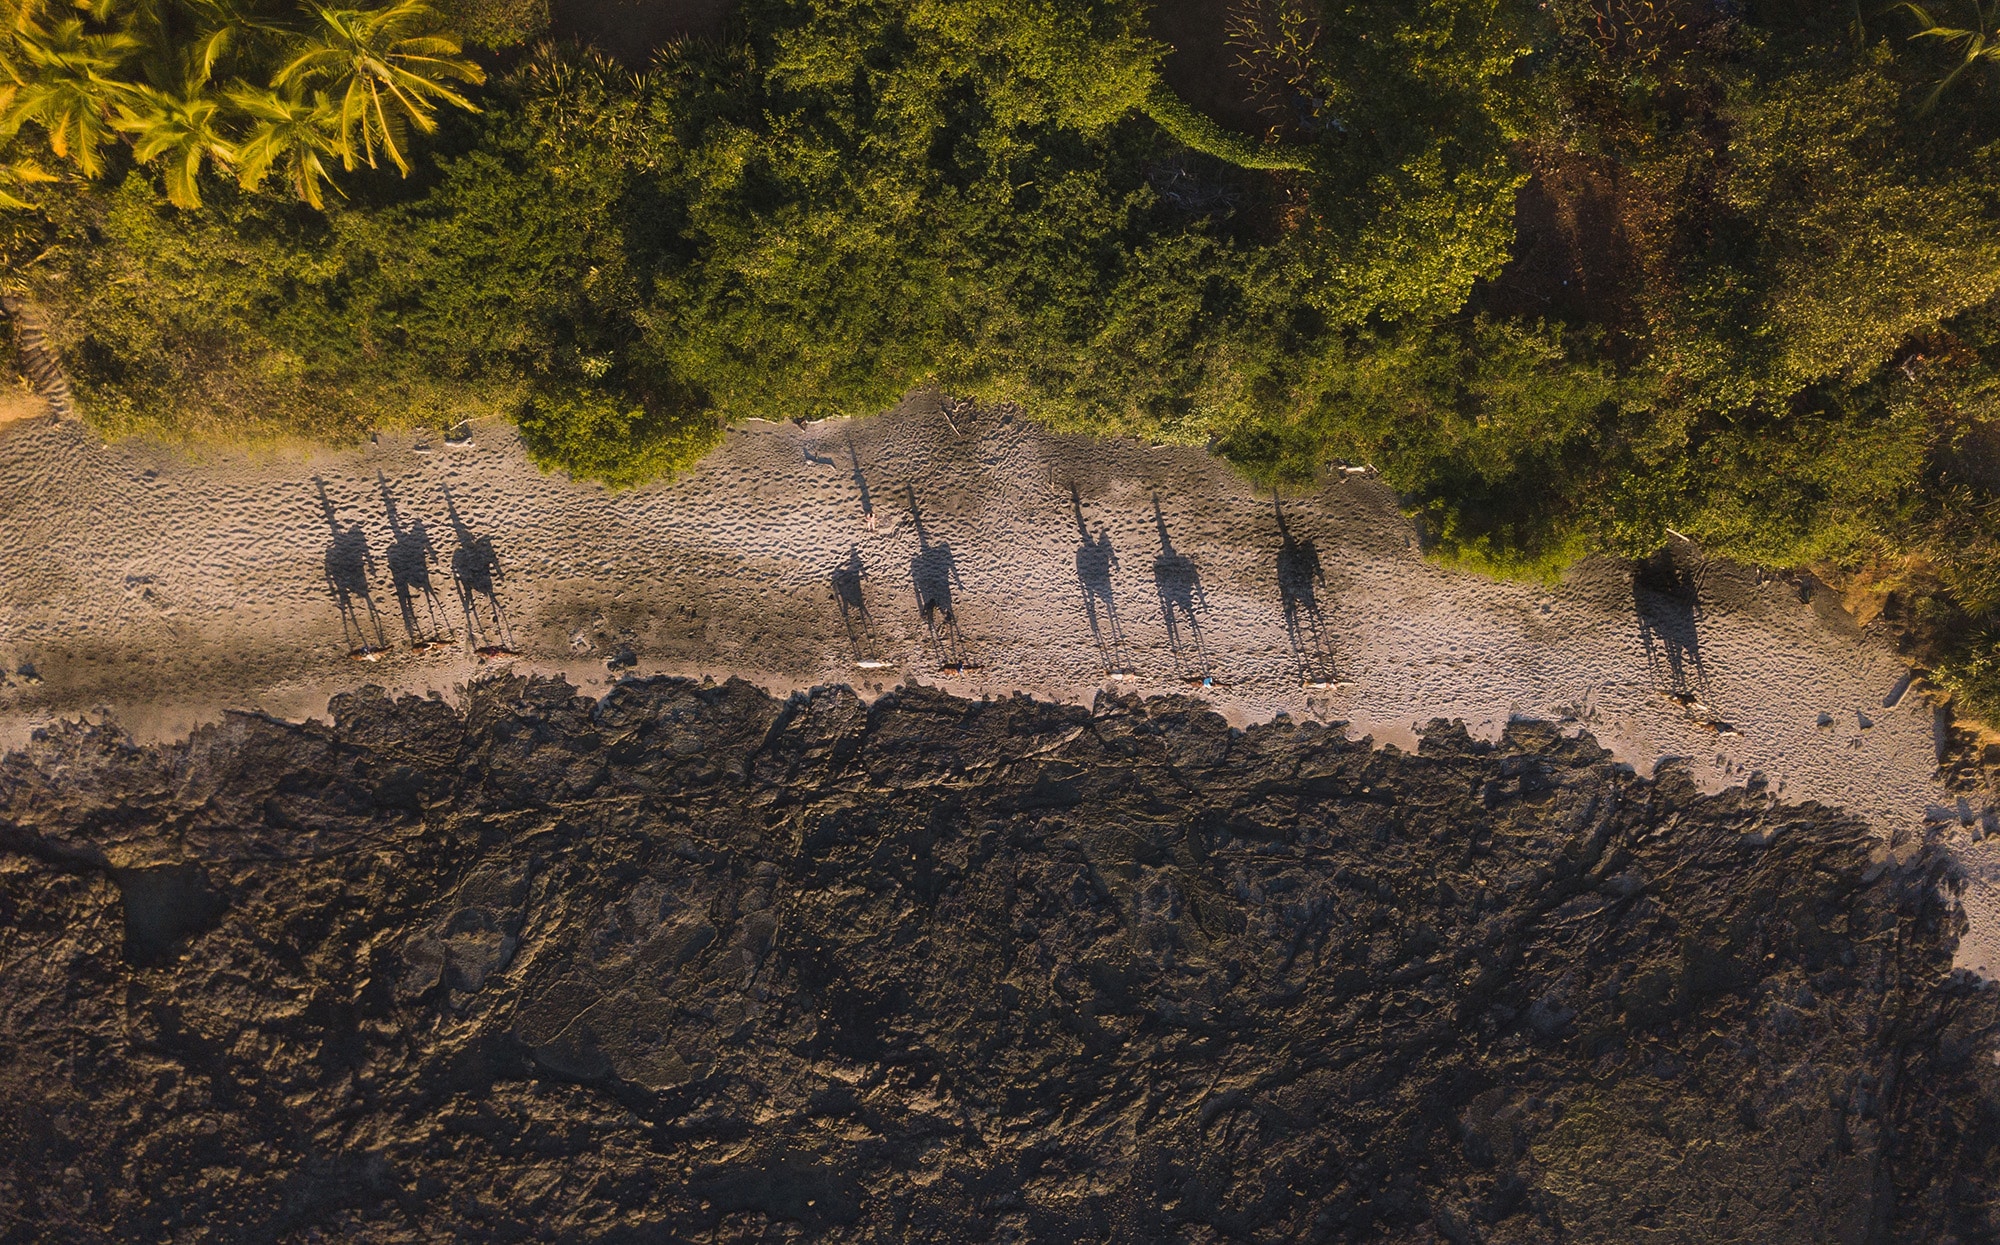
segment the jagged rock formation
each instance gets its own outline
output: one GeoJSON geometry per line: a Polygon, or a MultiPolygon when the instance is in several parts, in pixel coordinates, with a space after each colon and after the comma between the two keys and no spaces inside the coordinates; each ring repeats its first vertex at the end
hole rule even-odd
{"type": "Polygon", "coordinates": [[[0,1226],[17,1240],[823,1240],[1968,1241],[1989,1239],[1999,1101],[1993,992],[1948,971],[1957,926],[1947,863],[1913,843],[1887,848],[1855,821],[1746,790],[1705,798],[1677,773],[1639,780],[1586,740],[1519,725],[1496,747],[1440,726],[1413,757],[1288,722],[1237,733],[1192,702],[970,703],[918,689],[865,705],[843,689],[777,702],[747,685],[631,680],[595,702],[558,683],[501,679],[471,688],[465,709],[366,692],[340,700],[332,729],[238,716],[173,748],[132,748],[107,728],[69,727],[0,765],[0,1226]]]}

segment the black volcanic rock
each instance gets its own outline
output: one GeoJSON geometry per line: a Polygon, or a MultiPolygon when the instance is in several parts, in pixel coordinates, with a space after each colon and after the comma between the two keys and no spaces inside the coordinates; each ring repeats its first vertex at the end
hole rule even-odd
{"type": "Polygon", "coordinates": [[[2000,1105],[1993,991],[1949,969],[1959,925],[1947,862],[1917,844],[1885,845],[1851,818],[1742,791],[1703,797],[1679,771],[1641,781],[1585,739],[1518,725],[1495,747],[1437,726],[1414,757],[1288,722],[1237,732],[1193,702],[1108,702],[1097,712],[1018,699],[977,704],[918,689],[865,705],[844,689],[777,701],[746,685],[629,680],[596,702],[560,683],[501,679],[471,688],[466,709],[368,691],[338,700],[332,729],[237,715],[175,747],[134,748],[109,728],[64,727],[0,764],[0,1224],[7,1240],[853,1240],[1919,1242],[1990,1240],[2000,1105]]]}

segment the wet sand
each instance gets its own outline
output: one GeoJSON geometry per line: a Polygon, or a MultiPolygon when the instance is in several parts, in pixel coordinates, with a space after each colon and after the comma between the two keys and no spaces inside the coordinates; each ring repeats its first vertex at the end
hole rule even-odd
{"type": "Polygon", "coordinates": [[[969,696],[1023,694],[1086,703],[1101,691],[1202,694],[1234,722],[1313,716],[1406,748],[1430,719],[1456,719],[1489,738],[1515,716],[1572,722],[1642,771],[1677,756],[1710,788],[1761,780],[1776,797],[1840,805],[1879,825],[1944,835],[1959,847],[1973,881],[1962,963],[2000,968],[2000,925],[1989,919],[2000,866],[1979,840],[1993,819],[1935,784],[1939,723],[1892,651],[1824,600],[1743,567],[1683,567],[1680,580],[1637,584],[1624,565],[1587,561],[1556,587],[1492,581],[1427,563],[1393,496],[1367,473],[1335,472],[1314,495],[1275,501],[1199,450],[1053,436],[1017,418],[917,398],[878,420],[747,425],[683,479],[619,494],[539,473],[504,424],[479,424],[469,446],[399,432],[356,450],[284,457],[213,453],[198,458],[140,442],[103,446],[75,423],[29,419],[0,431],[0,748],[59,716],[110,714],[141,738],[173,737],[231,707],[297,718],[323,713],[329,694],[366,682],[443,695],[496,663],[563,673],[586,689],[632,674],[740,675],[773,690],[843,682],[870,693],[917,680],[969,696]]]}

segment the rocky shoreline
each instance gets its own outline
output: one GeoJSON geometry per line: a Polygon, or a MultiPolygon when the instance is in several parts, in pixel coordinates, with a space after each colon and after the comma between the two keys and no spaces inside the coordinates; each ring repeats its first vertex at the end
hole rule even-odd
{"type": "Polygon", "coordinates": [[[1966,1241],[1990,1239],[2000,1103],[1995,990],[1950,967],[1962,921],[1949,854],[1749,785],[1706,795],[1680,767],[1642,779],[1585,737],[1517,722],[1494,744],[1435,723],[1412,754],[1290,719],[1239,731],[1193,700],[1110,699],[1085,707],[904,689],[865,703],[843,688],[776,699],[745,683],[630,678],[593,697],[557,680],[498,677],[469,686],[462,706],[368,689],[335,699],[332,726],[235,714],[179,743],[136,746],[110,726],[59,726],[0,767],[0,1234],[7,1239],[944,1239],[1626,1241],[1966,1241]]]}

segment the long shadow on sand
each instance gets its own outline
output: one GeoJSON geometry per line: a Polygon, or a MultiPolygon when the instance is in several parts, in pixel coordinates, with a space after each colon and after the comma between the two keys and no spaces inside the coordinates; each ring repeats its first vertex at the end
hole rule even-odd
{"type": "Polygon", "coordinates": [[[1703,618],[1698,567],[1681,557],[1670,547],[1635,565],[1633,583],[1634,604],[1641,640],[1655,689],[1670,698],[1691,706],[1709,699],[1709,681],[1701,650],[1699,626],[1703,618]]]}
{"type": "Polygon", "coordinates": [[[923,622],[928,644],[940,668],[962,670],[968,666],[965,644],[957,623],[952,592],[954,586],[964,589],[951,546],[946,542],[930,543],[912,485],[907,488],[907,502],[918,536],[919,550],[910,560],[910,571],[918,610],[923,622]]]}
{"type": "Polygon", "coordinates": [[[1120,565],[1107,528],[1100,523],[1094,536],[1087,525],[1076,486],[1071,484],[1073,514],[1080,542],[1075,555],[1075,567],[1086,618],[1106,676],[1130,674],[1131,668],[1114,592],[1113,575],[1120,565]]]}
{"type": "Polygon", "coordinates": [[[375,566],[365,533],[359,522],[343,529],[322,480],[313,477],[322,512],[331,534],[323,559],[324,581],[338,608],[351,655],[364,656],[387,648],[386,635],[372,597],[370,582],[375,566]],[[369,626],[364,628],[362,617],[364,610],[369,626]],[[368,640],[372,628],[373,644],[368,640]]]}
{"type": "Polygon", "coordinates": [[[858,492],[860,509],[864,525],[872,530],[876,527],[876,517],[871,493],[851,436],[844,436],[844,443],[849,458],[852,481],[858,492]]]}
{"type": "Polygon", "coordinates": [[[832,571],[830,580],[854,661],[858,665],[881,665],[874,622],[867,606],[864,584],[868,572],[857,545],[851,546],[847,559],[832,571]]]}
{"type": "Polygon", "coordinates": [[[1281,501],[1274,492],[1274,509],[1281,542],[1277,555],[1277,577],[1288,641],[1299,664],[1301,687],[1311,689],[1330,687],[1335,682],[1335,668],[1319,594],[1325,585],[1325,574],[1315,540],[1298,540],[1285,518],[1281,501]]]}
{"type": "Polygon", "coordinates": [[[1213,671],[1201,625],[1201,615],[1207,611],[1208,605],[1198,568],[1192,559],[1173,548],[1157,493],[1152,502],[1161,549],[1153,564],[1154,581],[1178,677],[1186,681],[1206,684],[1212,681],[1213,671]]]}
{"type": "Polygon", "coordinates": [[[498,585],[505,580],[499,558],[490,536],[475,534],[462,517],[448,487],[441,486],[457,545],[452,556],[452,572],[468,631],[468,643],[480,650],[513,650],[512,637],[506,614],[498,595],[498,585]],[[478,604],[482,597],[486,607],[485,617],[481,615],[478,604]]]}
{"type": "Polygon", "coordinates": [[[392,538],[384,558],[407,636],[414,650],[443,639],[447,629],[431,577],[431,569],[438,561],[438,553],[421,518],[412,519],[405,527],[393,493],[385,476],[378,471],[378,481],[392,538]],[[422,598],[424,617],[420,618],[417,603],[422,598]]]}

